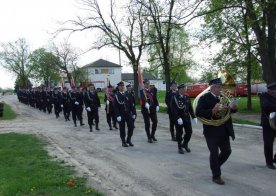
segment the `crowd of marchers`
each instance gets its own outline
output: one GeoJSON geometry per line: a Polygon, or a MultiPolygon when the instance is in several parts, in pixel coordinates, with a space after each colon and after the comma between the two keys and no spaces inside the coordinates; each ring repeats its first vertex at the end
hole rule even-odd
{"type": "MultiPolygon", "coordinates": [[[[183,84],[177,85],[176,82],[172,82],[170,91],[167,92],[165,100],[168,110],[169,120],[170,124],[169,128],[172,141],[177,141],[178,154],[184,154],[184,150],[190,152],[189,144],[192,134],[192,125],[197,123],[197,117],[205,119],[210,123],[203,122],[203,132],[210,154],[210,166],[213,176],[213,182],[222,185],[225,183],[221,177],[221,167],[229,157],[231,153],[230,136],[234,141],[235,135],[231,118],[231,113],[238,111],[237,102],[229,102],[227,105],[230,115],[227,119],[218,125],[211,122],[216,121],[219,113],[224,109],[220,103],[223,90],[223,86],[220,77],[209,81],[209,90],[198,99],[198,103],[194,111],[192,106],[190,97],[186,93],[187,87],[183,84]]],[[[101,106],[99,97],[94,85],[92,84],[86,88],[80,89],[73,86],[69,91],[66,87],[53,89],[42,87],[30,89],[19,89],[17,93],[18,99],[21,102],[46,113],[54,113],[57,119],[62,111],[65,121],[70,121],[70,115],[76,128],[77,121],[79,121],[80,126],[84,126],[83,117],[83,111],[86,111],[88,121],[89,131],[93,132],[93,125],[97,131],[100,131],[99,124],[99,109],[101,106]]],[[[119,124],[119,129],[121,141],[123,147],[133,147],[132,137],[135,126],[135,121],[137,116],[135,100],[131,85],[124,86],[124,82],[119,82],[116,87],[109,85],[104,98],[105,106],[106,120],[110,130],[118,129],[117,124],[119,124]]],[[[272,169],[276,169],[273,163],[276,163],[276,153],[273,159],[273,145],[276,134],[275,129],[269,125],[269,115],[276,111],[276,83],[267,84],[268,92],[263,93],[260,97],[262,110],[262,121],[265,159],[268,168],[272,169]]],[[[143,87],[139,92],[141,110],[144,122],[146,135],[148,143],[157,143],[156,133],[158,120],[157,115],[159,108],[159,103],[157,97],[156,89],[150,88],[150,81],[146,78],[143,82],[143,87]]]]}

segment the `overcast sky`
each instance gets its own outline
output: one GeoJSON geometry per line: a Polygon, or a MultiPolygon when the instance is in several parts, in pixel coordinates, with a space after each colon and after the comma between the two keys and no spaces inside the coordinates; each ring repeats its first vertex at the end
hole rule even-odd
{"type": "MultiPolygon", "coordinates": [[[[25,38],[30,45],[32,51],[41,47],[47,48],[52,37],[50,33],[55,31],[59,27],[56,21],[65,21],[71,19],[80,14],[80,9],[78,8],[76,0],[0,0],[0,24],[1,28],[0,33],[0,43],[13,42],[20,38],[25,38]]],[[[118,50],[102,49],[99,51],[95,50],[82,56],[80,60],[80,65],[84,65],[94,61],[100,58],[111,61],[115,63],[119,63],[118,50]]],[[[70,40],[73,46],[83,50],[88,49],[93,41],[93,34],[80,34],[76,33],[70,40]]],[[[5,88],[9,87],[13,88],[15,79],[15,76],[0,67],[0,87],[5,88]]],[[[131,70],[130,66],[125,66],[127,62],[126,60],[122,62],[124,72],[131,70]]],[[[63,37],[59,37],[60,40],[54,40],[54,42],[60,41],[63,37]]],[[[103,3],[109,1],[101,0],[99,2],[103,3]]]]}

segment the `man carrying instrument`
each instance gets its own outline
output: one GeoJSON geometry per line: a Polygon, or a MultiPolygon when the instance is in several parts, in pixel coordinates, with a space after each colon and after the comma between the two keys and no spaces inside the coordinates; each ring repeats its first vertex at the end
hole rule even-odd
{"type": "Polygon", "coordinates": [[[150,83],[148,79],[143,80],[144,88],[140,92],[141,97],[140,98],[142,103],[141,106],[141,110],[143,117],[145,125],[145,130],[148,138],[148,142],[151,143],[153,143],[153,141],[157,141],[156,137],[155,139],[155,134],[157,126],[157,121],[158,123],[157,117],[157,113],[159,110],[159,104],[157,98],[151,90],[150,92],[150,83]],[[152,122],[152,129],[150,133],[150,130],[150,118],[152,122]]]}
{"type": "Polygon", "coordinates": [[[220,95],[223,89],[221,79],[217,78],[209,82],[210,91],[200,97],[196,109],[196,115],[203,123],[203,133],[205,137],[210,154],[210,167],[212,171],[213,177],[213,182],[221,185],[226,184],[221,177],[221,167],[225,161],[230,157],[231,151],[229,136],[231,136],[234,141],[235,137],[232,122],[230,114],[237,111],[237,106],[235,102],[231,102],[229,105],[229,102],[221,101],[224,98],[228,99],[227,97],[220,95]],[[226,116],[221,115],[224,110],[228,111],[226,116]],[[220,119],[224,119],[221,122],[220,119]]]}
{"type": "Polygon", "coordinates": [[[273,169],[275,170],[276,168],[273,163],[274,162],[275,164],[276,160],[276,153],[274,156],[274,161],[273,158],[273,145],[276,135],[276,130],[275,117],[272,116],[274,111],[275,113],[276,111],[276,83],[272,83],[272,84],[267,85],[267,92],[260,95],[261,113],[261,125],[263,129],[264,152],[265,155],[266,165],[269,169],[273,169]]]}
{"type": "Polygon", "coordinates": [[[178,143],[178,151],[180,154],[184,154],[182,147],[188,152],[191,152],[190,148],[188,147],[188,143],[190,140],[192,133],[192,129],[190,115],[196,124],[197,120],[192,107],[190,97],[185,94],[186,92],[186,87],[183,83],[177,87],[178,89],[178,93],[174,96],[171,98],[171,102],[170,105],[172,118],[176,126],[176,139],[178,143]],[[182,140],[183,130],[183,127],[185,131],[185,134],[183,138],[182,140]],[[183,143],[182,145],[182,141],[184,139],[183,143]]]}

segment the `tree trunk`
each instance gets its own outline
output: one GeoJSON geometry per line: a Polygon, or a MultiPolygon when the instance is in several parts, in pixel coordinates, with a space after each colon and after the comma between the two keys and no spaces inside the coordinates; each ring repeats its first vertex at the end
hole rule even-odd
{"type": "Polygon", "coordinates": [[[247,60],[247,87],[248,91],[247,102],[247,110],[250,111],[252,110],[252,103],[251,88],[251,77],[252,73],[251,66],[252,68],[251,63],[251,56],[250,49],[248,49],[247,60]]]}
{"type": "Polygon", "coordinates": [[[164,61],[164,65],[165,63],[164,67],[165,73],[164,72],[165,76],[166,87],[166,91],[169,91],[170,89],[170,82],[171,84],[170,75],[170,65],[165,59],[164,61]]]}
{"type": "Polygon", "coordinates": [[[140,63],[136,62],[131,63],[133,64],[134,84],[134,88],[135,98],[136,104],[139,103],[138,91],[141,89],[139,89],[138,80],[138,72],[137,74],[138,68],[138,64],[140,63]]]}

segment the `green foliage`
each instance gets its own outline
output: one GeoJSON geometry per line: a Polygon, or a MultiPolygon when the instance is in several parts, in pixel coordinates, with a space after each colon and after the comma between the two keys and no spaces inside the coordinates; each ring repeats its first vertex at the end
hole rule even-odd
{"type": "Polygon", "coordinates": [[[4,106],[3,115],[4,116],[0,117],[0,120],[11,120],[16,118],[16,113],[12,110],[11,106],[7,104],[4,102],[4,106]]]}
{"type": "Polygon", "coordinates": [[[59,73],[59,67],[58,67],[60,63],[59,59],[53,53],[49,52],[47,52],[45,48],[40,48],[32,52],[29,58],[29,65],[32,69],[32,78],[33,78],[38,82],[40,82],[47,86],[49,86],[51,82],[55,82],[59,81],[60,78],[59,73]]]}
{"type": "Polygon", "coordinates": [[[34,135],[27,135],[12,133],[2,134],[0,136],[1,149],[0,152],[0,171],[1,175],[0,182],[0,195],[65,195],[69,196],[82,195],[103,195],[89,188],[85,188],[85,178],[77,178],[72,176],[74,172],[72,168],[68,166],[63,166],[56,161],[51,160],[44,148],[45,143],[41,141],[34,135]],[[74,182],[74,186],[70,187],[66,184],[70,181],[74,182]]]}
{"type": "MultiPolygon", "coordinates": [[[[256,40],[254,36],[252,36],[253,32],[251,28],[249,28],[250,22],[245,9],[242,1],[236,0],[228,1],[230,0],[212,0],[207,3],[206,7],[201,12],[210,12],[209,14],[205,15],[204,19],[205,19],[204,29],[205,29],[202,36],[202,40],[214,41],[222,45],[222,47],[220,51],[214,59],[212,59],[212,64],[215,65],[217,69],[220,68],[224,68],[228,69],[231,74],[235,75],[243,81],[245,81],[248,73],[247,67],[251,65],[252,74],[248,76],[255,80],[260,80],[262,76],[261,67],[257,59],[258,57],[256,47],[252,47],[256,45],[256,40]],[[250,50],[250,56],[248,55],[250,50]]],[[[213,67],[209,69],[214,69],[214,66],[213,67]]]]}
{"type": "MultiPolygon", "coordinates": [[[[172,24],[170,43],[169,44],[170,52],[168,57],[170,65],[170,72],[171,80],[174,80],[178,82],[188,82],[192,80],[187,74],[187,70],[195,63],[191,59],[190,54],[190,50],[188,34],[184,30],[183,28],[176,24],[172,24]]],[[[164,78],[165,72],[164,57],[162,56],[161,47],[159,43],[151,44],[148,49],[149,57],[150,68],[145,69],[144,71],[149,72],[157,78],[161,78],[160,77],[164,78]]],[[[150,36],[150,42],[155,42],[156,33],[152,25],[149,32],[150,36]]],[[[164,27],[165,30],[167,23],[161,23],[164,27]]]]}

